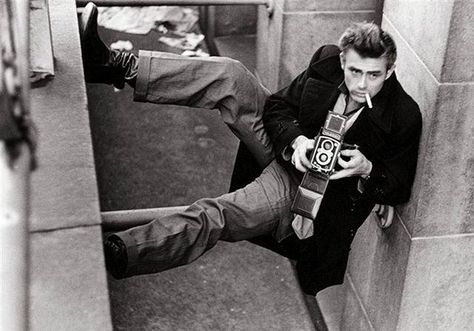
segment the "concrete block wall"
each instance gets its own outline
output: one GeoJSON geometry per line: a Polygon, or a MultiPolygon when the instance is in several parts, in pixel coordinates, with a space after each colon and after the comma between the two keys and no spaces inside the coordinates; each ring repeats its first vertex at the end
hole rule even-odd
{"type": "Polygon", "coordinates": [[[307,67],[312,55],[318,47],[328,43],[337,43],[340,35],[351,22],[374,21],[378,0],[362,0],[358,1],[340,0],[336,1],[330,0],[315,1],[311,0],[275,0],[275,9],[272,17],[268,17],[266,9],[262,6],[258,8],[257,42],[257,73],[265,86],[274,92],[288,84],[295,77],[307,67]]]}
{"type": "MultiPolygon", "coordinates": [[[[474,206],[474,110],[473,57],[469,54],[474,47],[474,21],[472,17],[474,2],[467,0],[384,0],[382,25],[396,40],[399,56],[397,74],[405,89],[419,104],[423,117],[423,131],[416,179],[410,202],[397,207],[393,225],[387,230],[380,229],[373,214],[358,232],[353,244],[345,283],[338,287],[332,287],[318,294],[318,301],[330,330],[470,330],[474,324],[474,280],[472,276],[474,269],[474,222],[472,218],[474,206]]],[[[277,0],[273,17],[269,18],[263,8],[259,9],[257,36],[257,73],[264,84],[273,92],[285,86],[306,67],[313,52],[323,43],[335,43],[347,25],[354,21],[374,20],[379,1],[325,1],[277,0]]]]}
{"type": "Polygon", "coordinates": [[[416,180],[410,202],[397,208],[397,214],[392,227],[382,232],[370,219],[360,230],[354,242],[344,288],[346,293],[345,306],[340,326],[344,330],[470,330],[474,324],[473,306],[474,280],[472,276],[474,269],[473,203],[474,199],[474,141],[473,137],[474,119],[473,105],[474,99],[473,68],[474,60],[466,54],[474,47],[473,1],[436,1],[386,0],[382,26],[395,38],[399,53],[397,74],[406,90],[420,104],[424,125],[416,180]]]}

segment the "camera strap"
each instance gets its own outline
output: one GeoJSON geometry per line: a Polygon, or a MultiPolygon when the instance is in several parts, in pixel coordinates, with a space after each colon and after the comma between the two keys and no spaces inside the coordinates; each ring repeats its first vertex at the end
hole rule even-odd
{"type": "Polygon", "coordinates": [[[338,114],[347,116],[347,120],[345,124],[345,130],[343,131],[347,132],[359,116],[362,111],[365,107],[363,106],[356,111],[346,115],[344,114],[346,106],[346,94],[342,93],[341,92],[332,111],[338,114]]]}

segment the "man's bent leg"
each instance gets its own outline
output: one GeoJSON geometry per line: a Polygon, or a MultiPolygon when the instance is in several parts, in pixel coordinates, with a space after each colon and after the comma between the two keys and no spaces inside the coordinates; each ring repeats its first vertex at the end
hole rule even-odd
{"type": "Polygon", "coordinates": [[[146,51],[140,51],[139,58],[138,74],[135,89],[134,101],[183,105],[194,107],[219,110],[223,120],[240,140],[245,144],[262,167],[270,163],[274,156],[271,142],[263,126],[262,115],[265,101],[270,92],[258,82],[256,78],[238,61],[222,57],[198,58],[192,58],[170,53],[146,51]]]}
{"type": "Polygon", "coordinates": [[[120,239],[124,243],[126,248],[127,264],[124,268],[122,277],[157,272],[192,262],[216,244],[218,240],[235,241],[243,240],[266,234],[272,234],[280,241],[292,233],[291,224],[292,214],[289,209],[298,184],[274,160],[256,180],[244,188],[217,198],[199,200],[183,212],[157,219],[148,224],[117,233],[108,238],[120,239]]]}

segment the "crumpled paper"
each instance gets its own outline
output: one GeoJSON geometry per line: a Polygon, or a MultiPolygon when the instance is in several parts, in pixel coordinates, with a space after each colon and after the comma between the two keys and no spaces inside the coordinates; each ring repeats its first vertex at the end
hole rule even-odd
{"type": "Polygon", "coordinates": [[[204,39],[204,35],[192,32],[195,28],[199,18],[197,9],[175,6],[149,6],[147,7],[99,7],[99,13],[98,24],[108,29],[135,34],[148,34],[153,28],[163,35],[159,37],[159,41],[173,47],[185,50],[194,50],[204,39]]]}
{"type": "Polygon", "coordinates": [[[129,52],[132,51],[133,47],[133,44],[128,40],[118,40],[116,41],[110,45],[110,48],[114,50],[125,51],[129,52]]]}
{"type": "Polygon", "coordinates": [[[200,48],[198,48],[198,49],[194,51],[195,50],[185,50],[181,55],[188,57],[210,57],[210,54],[209,54],[205,52],[200,48]]]}
{"type": "Polygon", "coordinates": [[[167,29],[179,34],[183,34],[191,31],[199,19],[197,11],[191,8],[175,6],[148,6],[146,7],[99,7],[99,11],[98,24],[108,29],[134,34],[146,34],[160,25],[164,25],[167,29]]]}
{"type": "Polygon", "coordinates": [[[191,33],[187,33],[184,37],[179,38],[173,37],[168,37],[164,36],[159,38],[159,41],[164,43],[172,47],[173,47],[185,50],[192,50],[196,48],[204,39],[204,35],[200,34],[191,33]]]}

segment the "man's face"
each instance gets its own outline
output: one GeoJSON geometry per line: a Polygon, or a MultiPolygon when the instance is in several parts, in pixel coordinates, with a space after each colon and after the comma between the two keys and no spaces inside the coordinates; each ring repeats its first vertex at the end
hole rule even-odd
{"type": "Polygon", "coordinates": [[[345,83],[349,91],[350,97],[356,102],[361,104],[366,102],[365,95],[367,92],[371,98],[373,97],[381,90],[386,79],[388,79],[393,72],[395,66],[387,70],[387,59],[383,57],[376,58],[362,57],[353,49],[349,49],[345,53],[341,53],[341,64],[344,71],[345,83]]]}

